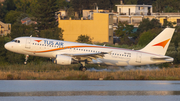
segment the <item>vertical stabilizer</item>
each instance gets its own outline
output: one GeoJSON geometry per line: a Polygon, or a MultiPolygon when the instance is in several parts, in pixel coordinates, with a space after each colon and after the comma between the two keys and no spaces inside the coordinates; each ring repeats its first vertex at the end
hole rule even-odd
{"type": "Polygon", "coordinates": [[[175,30],[174,28],[166,28],[157,36],[146,46],[142,49],[140,51],[151,53],[162,55],[165,55],[170,42],[172,38],[173,34],[175,30]]]}

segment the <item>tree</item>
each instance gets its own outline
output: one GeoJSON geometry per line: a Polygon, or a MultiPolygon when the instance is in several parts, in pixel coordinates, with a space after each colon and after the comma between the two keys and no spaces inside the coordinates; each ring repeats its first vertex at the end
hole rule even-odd
{"type": "MultiPolygon", "coordinates": [[[[81,11],[84,9],[93,9],[91,10],[96,9],[96,5],[97,6],[101,9],[110,10],[111,12],[112,9],[116,11],[116,9],[115,4],[119,4],[120,2],[117,0],[71,0],[71,3],[69,3],[73,6],[71,7],[74,8],[74,11],[79,13],[79,14],[83,13],[81,11]]],[[[130,0],[132,1],[134,0],[130,0]]]]}
{"type": "Polygon", "coordinates": [[[77,37],[79,38],[75,41],[82,43],[92,43],[92,40],[89,36],[85,35],[81,35],[77,37]]]}
{"type": "Polygon", "coordinates": [[[177,48],[177,50],[174,44],[174,43],[171,42],[169,45],[168,50],[167,48],[166,56],[169,56],[174,58],[174,62],[173,60],[174,63],[178,63],[180,58],[179,59],[178,51],[176,51],[180,49],[177,48]]]}
{"type": "Polygon", "coordinates": [[[6,53],[7,51],[4,47],[4,45],[6,42],[4,37],[0,37],[0,64],[4,64],[6,61],[6,53]]]}
{"type": "Polygon", "coordinates": [[[164,25],[163,23],[163,27],[168,27],[173,28],[173,26],[177,23],[175,22],[170,22],[165,20],[164,25]]]}
{"type": "Polygon", "coordinates": [[[119,37],[120,39],[120,44],[126,44],[130,45],[132,43],[130,39],[127,37],[130,37],[132,34],[133,30],[133,26],[132,25],[128,25],[128,22],[121,22],[121,20],[118,24],[118,26],[116,30],[115,31],[115,35],[119,37]]]}
{"type": "Polygon", "coordinates": [[[37,0],[14,0],[15,4],[17,8],[16,10],[19,11],[24,12],[22,13],[33,14],[33,10],[36,10],[34,9],[37,2],[37,0]]]}
{"type": "Polygon", "coordinates": [[[151,29],[157,28],[161,28],[161,25],[157,19],[148,20],[150,19],[148,17],[147,19],[143,19],[140,23],[140,25],[138,27],[136,34],[136,38],[138,38],[140,34],[151,29]]]}
{"type": "Polygon", "coordinates": [[[70,3],[65,0],[57,0],[56,3],[57,1],[57,5],[58,9],[65,9],[65,10],[70,7],[70,3]]]}
{"type": "Polygon", "coordinates": [[[1,11],[0,16],[0,21],[4,21],[3,20],[5,14],[4,13],[3,7],[1,2],[0,5],[0,13],[1,11]]]}
{"type": "Polygon", "coordinates": [[[144,4],[148,5],[152,5],[154,1],[157,1],[155,0],[137,0],[137,4],[142,4],[140,5],[144,4]]]}
{"type": "Polygon", "coordinates": [[[26,11],[29,7],[30,3],[29,0],[14,0],[15,3],[17,8],[16,10],[19,11],[26,13],[26,11]]]}
{"type": "Polygon", "coordinates": [[[138,45],[145,46],[146,45],[158,35],[161,31],[161,29],[157,28],[153,28],[155,29],[150,29],[147,31],[140,34],[138,42],[138,45]]]}
{"type": "Polygon", "coordinates": [[[15,23],[17,18],[19,17],[22,12],[16,11],[11,10],[11,11],[8,12],[5,17],[5,22],[8,23],[14,24],[15,23]]]}
{"type": "Polygon", "coordinates": [[[71,17],[72,19],[74,16],[74,8],[70,7],[71,8],[68,8],[67,12],[67,16],[71,17]]]}
{"type": "Polygon", "coordinates": [[[153,8],[155,12],[160,12],[158,13],[165,12],[178,12],[180,8],[179,6],[180,4],[179,0],[157,0],[153,2],[153,8]]]}
{"type": "Polygon", "coordinates": [[[51,28],[55,28],[57,25],[57,23],[55,17],[55,12],[57,11],[56,0],[37,0],[37,2],[35,8],[34,14],[35,20],[38,24],[37,23],[38,30],[42,30],[51,28]]]}
{"type": "Polygon", "coordinates": [[[37,33],[34,28],[33,25],[28,25],[28,26],[23,24],[19,24],[17,23],[12,25],[11,34],[10,34],[12,39],[17,38],[15,37],[28,36],[32,36],[30,35],[35,36],[37,35],[37,33]]]}
{"type": "Polygon", "coordinates": [[[137,1],[139,0],[124,0],[124,4],[137,4],[137,1]]]}
{"type": "Polygon", "coordinates": [[[11,10],[15,10],[16,8],[16,7],[13,0],[6,0],[2,3],[0,3],[0,20],[3,21],[7,12],[9,12],[11,10]]]}
{"type": "Polygon", "coordinates": [[[39,36],[44,38],[48,38],[53,39],[63,40],[63,33],[62,35],[63,31],[61,28],[56,28],[58,27],[54,28],[42,30],[41,31],[39,36]]]}

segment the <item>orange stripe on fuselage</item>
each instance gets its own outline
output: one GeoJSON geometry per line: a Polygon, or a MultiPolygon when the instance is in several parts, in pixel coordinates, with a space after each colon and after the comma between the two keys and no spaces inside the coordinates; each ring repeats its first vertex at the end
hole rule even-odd
{"type": "MultiPolygon", "coordinates": [[[[26,50],[24,51],[35,53],[39,53],[50,52],[60,50],[72,48],[78,48],[87,47],[98,48],[102,48],[115,49],[121,50],[134,51],[134,50],[127,49],[119,48],[111,47],[97,46],[67,46],[69,47],[59,48],[49,50],[41,51],[30,51],[26,50]]],[[[154,55],[160,56],[161,55],[149,53],[141,51],[136,50],[139,51],[137,52],[144,53],[154,55]]]]}
{"type": "Polygon", "coordinates": [[[50,52],[60,50],[72,48],[81,48],[86,47],[99,48],[103,48],[116,49],[120,49],[118,48],[109,47],[97,46],[67,46],[69,47],[59,48],[49,50],[41,51],[32,51],[24,50],[26,51],[35,53],[39,53],[50,52]]]}

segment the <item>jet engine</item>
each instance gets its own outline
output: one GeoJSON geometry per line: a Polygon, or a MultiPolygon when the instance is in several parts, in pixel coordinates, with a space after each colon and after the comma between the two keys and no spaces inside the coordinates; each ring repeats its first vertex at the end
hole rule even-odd
{"type": "Polygon", "coordinates": [[[54,63],[62,65],[68,65],[72,64],[77,63],[74,59],[71,58],[73,57],[62,55],[57,55],[55,61],[54,59],[54,63]]]}

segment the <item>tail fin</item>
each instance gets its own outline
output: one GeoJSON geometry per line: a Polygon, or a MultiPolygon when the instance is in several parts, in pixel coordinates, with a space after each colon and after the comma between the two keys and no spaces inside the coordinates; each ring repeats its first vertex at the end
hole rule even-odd
{"type": "Polygon", "coordinates": [[[175,29],[173,28],[167,28],[165,29],[157,36],[146,46],[142,49],[140,51],[152,53],[161,55],[165,55],[168,47],[173,35],[175,29]]]}

